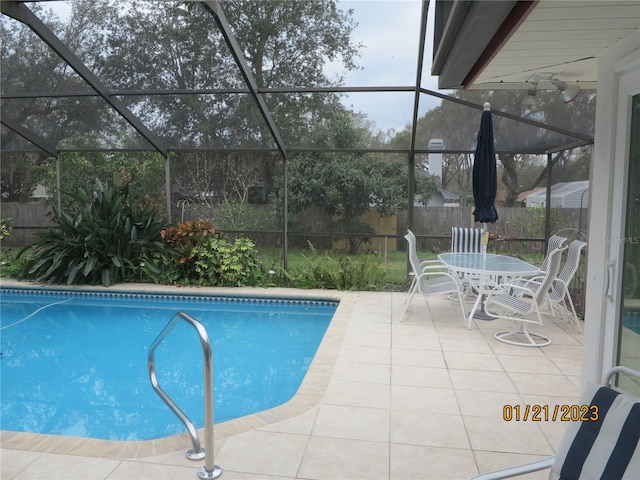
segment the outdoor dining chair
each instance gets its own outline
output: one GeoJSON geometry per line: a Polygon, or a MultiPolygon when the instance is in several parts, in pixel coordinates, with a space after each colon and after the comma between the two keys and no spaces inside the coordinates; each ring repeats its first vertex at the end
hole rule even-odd
{"type": "Polygon", "coordinates": [[[471,480],[500,480],[550,468],[549,480],[603,479],[612,480],[637,480],[640,476],[640,401],[639,397],[611,385],[615,376],[625,374],[633,377],[635,382],[640,382],[640,372],[619,365],[607,372],[602,385],[587,384],[577,405],[562,405],[556,418],[561,418],[561,414],[565,414],[569,421],[556,455],[531,463],[477,475],[471,480]],[[564,411],[566,406],[569,410],[567,415],[564,411]]]}
{"type": "MultiPolygon", "coordinates": [[[[420,269],[428,265],[442,265],[439,260],[428,260],[420,261],[417,255],[417,239],[415,235],[412,230],[408,229],[405,238],[410,237],[411,239],[411,243],[407,243],[410,249],[413,244],[415,258],[417,258],[420,265],[420,269]]],[[[417,275],[412,270],[411,275],[412,279],[405,302],[406,303],[417,280],[417,275]]],[[[413,255],[410,251],[408,255],[413,255]]]]}
{"type": "MultiPolygon", "coordinates": [[[[562,269],[552,284],[551,289],[548,294],[549,306],[553,315],[554,305],[562,304],[570,317],[574,320],[580,333],[582,330],[569,289],[570,284],[577,271],[581,257],[581,253],[588,243],[578,240],[574,240],[569,246],[567,252],[567,259],[562,269]]],[[[562,317],[562,310],[560,314],[562,317]]]]}
{"type": "Polygon", "coordinates": [[[455,294],[462,310],[462,318],[466,323],[466,314],[462,298],[462,288],[457,278],[444,270],[442,264],[437,261],[422,265],[417,255],[416,239],[414,235],[408,232],[404,237],[408,244],[409,259],[414,279],[410,288],[408,297],[406,301],[406,305],[401,315],[400,319],[402,319],[409,308],[415,294],[418,293],[425,297],[425,301],[431,317],[433,317],[427,297],[435,295],[455,294]]]}
{"type": "MultiPolygon", "coordinates": [[[[456,253],[486,253],[486,246],[482,242],[484,230],[481,228],[451,227],[451,252],[456,253]]],[[[473,291],[478,289],[479,278],[477,276],[463,273],[455,273],[462,283],[465,296],[469,295],[473,295],[473,291]]]]}
{"type": "MultiPolygon", "coordinates": [[[[567,248],[567,258],[564,265],[552,283],[546,298],[549,309],[549,314],[554,317],[556,307],[562,319],[562,310],[556,305],[562,305],[570,318],[575,322],[579,332],[582,332],[582,330],[569,289],[569,286],[578,269],[582,251],[587,245],[587,243],[579,240],[574,240],[567,248]]],[[[513,279],[511,283],[516,283],[527,287],[533,290],[537,289],[545,277],[543,271],[541,271],[542,275],[526,279],[513,279]]]]}
{"type": "Polygon", "coordinates": [[[549,254],[554,250],[560,247],[564,247],[568,238],[554,234],[549,239],[547,243],[547,253],[541,265],[540,269],[542,273],[546,272],[549,261],[549,254]]]}
{"type": "Polygon", "coordinates": [[[561,247],[549,252],[547,270],[541,278],[530,282],[520,279],[514,282],[499,284],[489,291],[485,303],[485,312],[491,317],[511,320],[514,325],[513,329],[498,332],[494,335],[497,340],[514,345],[537,347],[549,345],[551,340],[542,334],[531,332],[528,328],[529,324],[543,325],[540,307],[547,301],[548,293],[560,269],[561,257],[567,247],[561,247]],[[528,317],[534,315],[533,319],[528,317]]]}
{"type": "Polygon", "coordinates": [[[483,245],[482,241],[483,229],[479,228],[451,227],[451,252],[483,253],[483,245]]]}

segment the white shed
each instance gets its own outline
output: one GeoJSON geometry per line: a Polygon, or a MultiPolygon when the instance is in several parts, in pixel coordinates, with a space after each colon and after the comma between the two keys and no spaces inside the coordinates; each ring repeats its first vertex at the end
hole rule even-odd
{"type": "MultiPolygon", "coordinates": [[[[429,200],[427,206],[431,207],[452,206],[460,206],[459,201],[459,195],[447,191],[439,187],[438,187],[429,200]]],[[[414,206],[424,206],[418,199],[418,195],[417,197],[416,202],[414,202],[414,206]]]]}
{"type": "MultiPolygon", "coordinates": [[[[562,182],[552,185],[550,199],[552,208],[587,208],[589,199],[589,181],[577,181],[573,182],[562,182]]],[[[526,207],[544,207],[546,204],[546,188],[543,188],[530,194],[526,198],[526,207]]]]}

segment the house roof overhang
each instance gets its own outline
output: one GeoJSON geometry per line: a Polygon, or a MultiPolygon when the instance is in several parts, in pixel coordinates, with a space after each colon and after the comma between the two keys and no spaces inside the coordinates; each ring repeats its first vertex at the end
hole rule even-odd
{"type": "Polygon", "coordinates": [[[537,76],[539,81],[538,89],[555,89],[550,80],[557,78],[570,83],[576,82],[583,88],[595,88],[597,80],[597,58],[600,53],[621,39],[629,35],[640,27],[640,2],[636,0],[611,0],[606,2],[547,0],[517,1],[477,1],[459,0],[449,1],[437,0],[435,13],[434,50],[432,74],[439,76],[439,88],[490,89],[528,89],[530,80],[537,76]]]}

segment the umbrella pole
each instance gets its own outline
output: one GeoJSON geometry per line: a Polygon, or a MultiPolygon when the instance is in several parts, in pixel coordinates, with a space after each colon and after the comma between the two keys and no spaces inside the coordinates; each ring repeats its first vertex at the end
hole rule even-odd
{"type": "MultiPolygon", "coordinates": [[[[482,273],[479,286],[481,290],[480,309],[474,313],[473,318],[481,320],[492,320],[496,317],[491,316],[485,312],[485,304],[486,296],[484,292],[486,279],[486,275],[482,273]]],[[[487,224],[483,224],[482,245],[483,265],[487,264],[486,263],[486,259],[488,244],[488,231],[486,225],[487,224]]]]}

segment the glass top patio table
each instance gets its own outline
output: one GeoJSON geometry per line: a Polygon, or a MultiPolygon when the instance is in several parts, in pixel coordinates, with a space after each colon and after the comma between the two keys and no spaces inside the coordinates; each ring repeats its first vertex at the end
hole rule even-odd
{"type": "Polygon", "coordinates": [[[450,252],[437,255],[440,261],[452,270],[464,273],[471,273],[502,277],[505,276],[532,276],[536,275],[540,272],[539,267],[534,266],[517,258],[504,255],[477,253],[450,252]]]}
{"type": "Polygon", "coordinates": [[[467,319],[467,326],[470,330],[474,318],[484,320],[492,320],[496,317],[488,315],[484,310],[483,298],[487,288],[496,282],[486,282],[486,277],[492,277],[497,281],[505,277],[531,277],[540,274],[539,268],[517,258],[503,255],[480,253],[451,252],[438,255],[439,260],[449,269],[457,272],[477,275],[479,280],[476,286],[478,292],[477,297],[467,319]]]}

